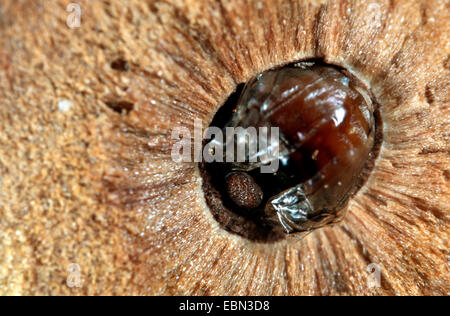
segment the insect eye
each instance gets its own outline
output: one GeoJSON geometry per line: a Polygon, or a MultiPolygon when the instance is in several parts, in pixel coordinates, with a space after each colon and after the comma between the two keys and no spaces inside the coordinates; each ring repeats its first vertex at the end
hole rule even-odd
{"type": "Polygon", "coordinates": [[[204,168],[214,181],[216,190],[220,193],[226,209],[252,220],[258,225],[281,231],[285,234],[304,233],[335,222],[343,217],[347,203],[360,187],[367,173],[364,172],[376,153],[376,131],[375,106],[369,93],[363,84],[337,67],[315,63],[300,63],[262,73],[246,84],[224,109],[218,112],[213,124],[218,123],[226,135],[221,150],[224,162],[204,163],[204,168]]]}

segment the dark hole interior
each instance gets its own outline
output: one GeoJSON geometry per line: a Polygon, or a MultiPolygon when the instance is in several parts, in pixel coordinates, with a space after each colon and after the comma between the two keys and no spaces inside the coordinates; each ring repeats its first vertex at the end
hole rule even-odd
{"type": "Polygon", "coordinates": [[[105,103],[109,108],[118,113],[123,113],[127,114],[132,111],[134,107],[134,103],[124,100],[107,100],[109,101],[105,101],[105,103]]]}
{"type": "MultiPolygon", "coordinates": [[[[222,227],[229,231],[255,241],[276,241],[283,238],[284,233],[277,228],[272,227],[266,224],[262,217],[263,214],[261,209],[255,209],[250,212],[246,209],[237,207],[230,199],[226,193],[225,180],[227,174],[231,171],[227,163],[206,163],[204,162],[200,164],[200,169],[204,182],[203,187],[207,202],[216,220],[220,223],[222,227]]],[[[245,84],[242,83],[237,86],[236,90],[232,93],[223,106],[219,108],[210,126],[224,127],[230,120],[245,84]]],[[[251,174],[257,181],[261,181],[258,170],[254,170],[251,174]]],[[[266,203],[269,192],[264,192],[264,198],[261,205],[266,203]]]]}
{"type": "Polygon", "coordinates": [[[112,61],[110,65],[112,69],[119,71],[124,72],[128,71],[130,68],[128,61],[123,58],[120,57],[112,61]]]}

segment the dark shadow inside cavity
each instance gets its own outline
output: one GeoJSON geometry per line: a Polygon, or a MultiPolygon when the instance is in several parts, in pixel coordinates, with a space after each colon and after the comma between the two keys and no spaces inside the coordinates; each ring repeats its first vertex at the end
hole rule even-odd
{"type": "MultiPolygon", "coordinates": [[[[266,224],[262,218],[262,211],[257,209],[253,212],[237,207],[230,199],[226,193],[225,182],[225,178],[229,171],[226,163],[200,163],[200,170],[203,180],[203,189],[206,201],[214,217],[225,230],[234,233],[251,240],[265,242],[274,242],[283,238],[284,234],[280,229],[272,227],[266,224]]],[[[229,97],[223,106],[218,109],[210,126],[224,127],[231,119],[234,109],[244,88],[245,84],[241,83],[229,97]]],[[[267,194],[265,194],[262,204],[265,204],[267,194]]],[[[257,182],[261,179],[254,178],[257,182]]],[[[259,174],[259,169],[255,170],[259,174]]],[[[253,173],[248,173],[253,176],[253,173]]]]}
{"type": "Polygon", "coordinates": [[[126,100],[108,100],[104,102],[109,108],[116,112],[120,114],[124,113],[127,114],[133,110],[134,108],[134,103],[131,102],[126,100]]]}
{"type": "MultiPolygon", "coordinates": [[[[203,189],[206,201],[214,217],[223,229],[253,241],[269,243],[278,241],[287,238],[284,232],[279,226],[273,227],[264,221],[264,207],[270,198],[283,190],[290,188],[301,182],[298,177],[291,176],[300,173],[292,165],[281,169],[275,174],[261,174],[259,168],[247,173],[262,187],[264,194],[263,200],[259,207],[252,210],[239,208],[227,195],[225,179],[230,170],[226,163],[201,163],[199,167],[203,180],[203,189]]],[[[382,138],[382,124],[377,102],[367,86],[365,88],[371,96],[375,109],[374,113],[375,125],[375,137],[373,149],[367,161],[353,193],[353,195],[362,187],[369,176],[381,146],[382,138]]],[[[222,128],[229,122],[235,109],[245,85],[241,83],[217,112],[210,125],[222,128]]],[[[333,66],[363,86],[359,80],[340,67],[333,66]]],[[[322,61],[315,60],[308,60],[317,64],[325,65],[322,61]]],[[[313,163],[310,167],[311,171],[315,167],[313,163]]]]}
{"type": "Polygon", "coordinates": [[[112,69],[122,72],[125,72],[129,70],[130,68],[128,61],[121,57],[119,57],[111,62],[110,65],[112,69]]]}

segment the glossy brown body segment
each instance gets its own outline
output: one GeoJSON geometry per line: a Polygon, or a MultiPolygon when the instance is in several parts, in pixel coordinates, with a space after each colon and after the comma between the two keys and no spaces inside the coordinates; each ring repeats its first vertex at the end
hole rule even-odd
{"type": "Polygon", "coordinates": [[[333,210],[342,207],[353,190],[374,143],[374,121],[369,98],[363,96],[352,80],[333,67],[320,66],[310,67],[287,67],[265,73],[247,85],[248,93],[244,93],[242,101],[247,102],[246,125],[267,125],[279,127],[285,145],[289,150],[288,164],[294,166],[295,174],[316,210],[333,210]]]}

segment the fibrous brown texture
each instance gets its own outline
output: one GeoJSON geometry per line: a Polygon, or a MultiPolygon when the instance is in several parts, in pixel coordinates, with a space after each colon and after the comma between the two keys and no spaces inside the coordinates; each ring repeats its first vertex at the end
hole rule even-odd
{"type": "Polygon", "coordinates": [[[68,1],[27,1],[1,0],[0,5],[0,289],[0,294],[249,294],[290,295],[313,294],[449,294],[450,288],[448,265],[450,198],[450,142],[449,123],[450,48],[449,5],[448,1],[302,1],[298,0],[272,1],[78,1],[82,10],[81,28],[70,29],[66,24],[68,1]],[[368,84],[379,103],[384,126],[383,144],[370,179],[351,202],[345,221],[335,227],[318,230],[296,243],[258,244],[230,234],[218,227],[205,204],[196,164],[177,164],[170,159],[171,132],[175,126],[193,127],[194,119],[201,118],[206,127],[216,111],[238,84],[271,67],[313,57],[344,67],[368,84]],[[82,288],[67,287],[68,264],[77,263],[81,268],[82,288]],[[381,270],[381,287],[368,287],[368,264],[375,263],[381,270]]]}

